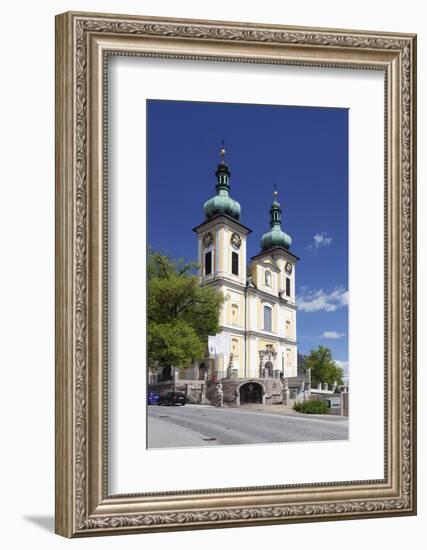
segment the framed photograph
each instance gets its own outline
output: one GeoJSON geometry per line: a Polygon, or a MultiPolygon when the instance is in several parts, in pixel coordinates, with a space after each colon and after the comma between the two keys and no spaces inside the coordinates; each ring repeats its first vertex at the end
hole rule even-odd
{"type": "Polygon", "coordinates": [[[341,30],[69,12],[56,17],[56,533],[70,537],[408,515],[416,514],[416,133],[416,36],[411,34],[341,30]]]}

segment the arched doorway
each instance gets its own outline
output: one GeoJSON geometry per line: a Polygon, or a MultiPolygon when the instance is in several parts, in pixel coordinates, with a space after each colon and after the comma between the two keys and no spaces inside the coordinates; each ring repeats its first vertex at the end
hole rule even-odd
{"type": "Polygon", "coordinates": [[[167,381],[172,380],[172,367],[170,366],[166,366],[164,367],[163,367],[159,381],[167,381]]]}
{"type": "Polygon", "coordinates": [[[265,370],[265,376],[268,377],[273,377],[273,364],[271,361],[267,361],[264,366],[265,370]]]}
{"type": "Polygon", "coordinates": [[[241,405],[248,404],[262,404],[263,400],[262,398],[263,394],[263,389],[261,385],[257,383],[253,382],[249,382],[241,385],[239,390],[240,402],[241,405]]]}
{"type": "Polygon", "coordinates": [[[208,368],[206,364],[204,363],[202,363],[199,367],[199,380],[207,380],[208,368]]]}
{"type": "Polygon", "coordinates": [[[276,361],[277,353],[274,348],[272,344],[267,344],[264,349],[259,350],[260,361],[259,370],[259,378],[265,378],[274,377],[274,364],[276,361]]]}

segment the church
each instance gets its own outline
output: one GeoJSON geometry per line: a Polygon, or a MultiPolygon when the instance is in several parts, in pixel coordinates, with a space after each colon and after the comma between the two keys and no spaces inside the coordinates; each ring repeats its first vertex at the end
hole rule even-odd
{"type": "MultiPolygon", "coordinates": [[[[267,380],[278,382],[297,375],[297,355],[295,285],[297,257],[290,250],[292,238],[282,230],[282,210],[275,190],[269,213],[269,229],[261,238],[259,253],[247,260],[247,241],[252,230],[241,222],[241,206],[230,194],[230,169],[225,160],[224,145],[221,150],[221,158],[216,170],[215,195],[203,204],[204,219],[194,230],[197,240],[200,285],[210,285],[221,291],[226,296],[219,318],[220,333],[230,335],[230,354],[202,358],[180,375],[185,379],[214,381],[234,379],[241,382],[267,380]]],[[[268,222],[266,215],[266,230],[268,222]]]]}

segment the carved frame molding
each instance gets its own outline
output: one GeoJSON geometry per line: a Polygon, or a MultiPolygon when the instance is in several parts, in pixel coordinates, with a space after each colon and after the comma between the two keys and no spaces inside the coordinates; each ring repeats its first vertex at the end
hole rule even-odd
{"type": "Polygon", "coordinates": [[[229,22],[201,21],[69,12],[56,17],[56,406],[56,532],[67,537],[170,530],[416,514],[416,370],[416,236],[415,197],[416,41],[415,35],[290,27],[229,22]],[[385,479],[359,482],[329,483],[108,496],[107,484],[106,321],[106,123],[106,61],[109,55],[129,55],[252,63],[293,64],[302,66],[360,68],[385,71],[386,260],[385,264],[386,296],[385,320],[386,334],[385,479]]]}

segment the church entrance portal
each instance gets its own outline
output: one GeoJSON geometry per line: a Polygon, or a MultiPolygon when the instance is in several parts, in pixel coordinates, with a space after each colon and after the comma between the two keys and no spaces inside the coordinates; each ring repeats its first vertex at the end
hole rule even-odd
{"type": "Polygon", "coordinates": [[[273,365],[271,361],[267,361],[269,362],[266,362],[264,367],[265,369],[265,376],[268,377],[273,377],[273,365]]]}
{"type": "Polygon", "coordinates": [[[249,404],[262,404],[262,387],[260,384],[253,382],[249,382],[244,384],[240,387],[240,405],[249,404]]]}
{"type": "Polygon", "coordinates": [[[199,367],[199,380],[207,380],[208,368],[206,365],[207,364],[202,363],[199,367]]]}

